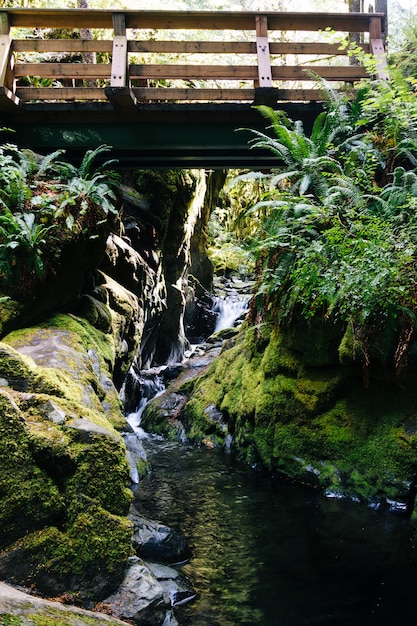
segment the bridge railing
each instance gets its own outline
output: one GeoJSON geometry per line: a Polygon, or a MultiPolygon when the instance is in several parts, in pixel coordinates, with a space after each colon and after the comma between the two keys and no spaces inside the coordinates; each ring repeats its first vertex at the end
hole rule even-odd
{"type": "Polygon", "coordinates": [[[376,55],[378,77],[387,78],[383,43],[384,15],[377,13],[197,12],[25,9],[0,9],[0,97],[3,105],[28,105],[41,102],[78,101],[110,101],[117,109],[136,108],[139,102],[166,101],[296,101],[323,100],[321,93],[315,85],[315,75],[324,78],[337,88],[345,84],[352,84],[367,76],[366,68],[351,63],[339,43],[331,43],[323,31],[330,30],[357,38],[364,51],[376,55]],[[94,39],[81,39],[80,29],[93,29],[94,39]]]}

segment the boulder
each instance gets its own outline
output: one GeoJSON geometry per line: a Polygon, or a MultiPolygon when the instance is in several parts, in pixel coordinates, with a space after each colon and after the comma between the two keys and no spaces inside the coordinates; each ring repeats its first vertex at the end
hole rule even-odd
{"type": "Polygon", "coordinates": [[[146,564],[137,557],[130,558],[130,565],[120,586],[117,592],[106,598],[102,603],[108,606],[112,614],[124,620],[131,620],[133,623],[148,626],[162,626],[166,617],[166,614],[170,606],[169,600],[165,594],[161,585],[146,564]]]}
{"type": "Polygon", "coordinates": [[[187,543],[183,537],[176,531],[158,521],[153,520],[149,520],[141,516],[137,510],[132,506],[129,514],[129,518],[133,525],[133,535],[132,540],[134,548],[137,554],[144,559],[165,563],[173,563],[182,561],[189,557],[189,551],[187,543]]]}

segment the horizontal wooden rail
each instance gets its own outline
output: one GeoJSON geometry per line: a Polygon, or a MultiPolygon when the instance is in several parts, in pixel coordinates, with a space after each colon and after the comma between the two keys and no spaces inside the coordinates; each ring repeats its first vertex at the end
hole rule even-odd
{"type": "MultiPolygon", "coordinates": [[[[255,18],[261,12],[241,12],[219,11],[214,12],[194,11],[137,11],[119,10],[125,17],[125,24],[127,29],[202,30],[255,30],[255,18]]],[[[33,28],[87,28],[112,29],[115,10],[39,9],[9,8],[0,10],[7,15],[10,27],[33,28]]],[[[384,14],[354,13],[266,12],[261,13],[267,16],[269,30],[287,31],[291,30],[318,31],[327,28],[344,32],[369,32],[369,21],[371,16],[380,21],[383,30],[384,14]]]]}
{"type": "Polygon", "coordinates": [[[333,13],[158,11],[31,9],[0,9],[0,108],[12,106],[28,107],[48,102],[109,102],[118,110],[134,110],[140,102],[167,101],[252,102],[263,89],[270,104],[285,100],[304,101],[323,99],[320,90],[315,84],[317,77],[335,83],[335,88],[351,85],[368,75],[362,66],[351,64],[340,44],[329,42],[322,33],[326,28],[345,34],[360,33],[363,37],[362,50],[376,55],[379,78],[388,78],[383,45],[384,15],[379,13],[333,13]],[[83,40],[80,36],[66,39],[64,32],[83,28],[93,29],[94,40],[83,40]],[[14,28],[30,30],[26,39],[13,39],[14,28]],[[37,29],[51,29],[52,39],[40,37],[37,29]],[[194,40],[199,30],[204,31],[203,40],[194,40]],[[149,38],[149,30],[158,31],[157,37],[149,38]]]}

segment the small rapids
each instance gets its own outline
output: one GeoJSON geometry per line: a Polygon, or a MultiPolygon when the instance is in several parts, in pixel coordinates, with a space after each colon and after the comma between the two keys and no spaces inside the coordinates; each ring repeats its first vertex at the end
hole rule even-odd
{"type": "Polygon", "coordinates": [[[148,402],[165,391],[166,387],[162,375],[162,373],[165,368],[154,368],[147,370],[142,370],[136,378],[136,385],[140,387],[140,398],[136,409],[125,416],[129,424],[132,428],[141,438],[145,436],[144,430],[140,428],[141,418],[144,410],[148,402]]]}
{"type": "MultiPolygon", "coordinates": [[[[177,608],[176,616],[181,626],[386,626],[417,623],[417,604],[414,597],[417,584],[417,562],[414,552],[414,538],[407,520],[403,517],[344,499],[329,498],[317,491],[274,479],[261,471],[239,463],[231,450],[200,448],[165,440],[158,436],[144,433],[140,425],[143,411],[149,400],[163,392],[175,373],[171,365],[140,372],[132,371],[130,387],[122,389],[121,398],[132,389],[141,389],[137,406],[126,415],[135,437],[141,440],[152,470],[134,489],[136,508],[147,518],[160,520],[182,534],[189,544],[193,556],[181,569],[191,580],[197,593],[196,601],[177,608]]],[[[233,326],[247,308],[247,299],[227,295],[215,301],[216,331],[233,326]]]]}
{"type": "Polygon", "coordinates": [[[225,297],[215,297],[214,302],[213,310],[217,315],[214,331],[216,332],[223,329],[233,327],[236,321],[241,318],[247,309],[248,301],[247,299],[237,295],[232,295],[225,297]]]}

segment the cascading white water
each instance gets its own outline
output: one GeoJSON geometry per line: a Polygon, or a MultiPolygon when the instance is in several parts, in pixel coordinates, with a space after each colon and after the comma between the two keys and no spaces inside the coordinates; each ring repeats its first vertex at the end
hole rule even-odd
{"type": "Polygon", "coordinates": [[[144,438],[147,436],[145,432],[140,426],[141,418],[147,403],[153,398],[161,394],[165,389],[165,384],[161,375],[165,367],[161,368],[153,368],[136,374],[132,368],[129,374],[131,376],[135,376],[137,386],[139,386],[141,391],[140,395],[140,399],[134,412],[127,414],[126,419],[136,434],[140,438],[144,438]]]}
{"type": "Polygon", "coordinates": [[[223,329],[233,327],[235,323],[243,314],[247,309],[248,303],[248,299],[238,295],[230,295],[226,297],[216,297],[214,302],[213,311],[217,313],[217,317],[214,331],[216,332],[223,329]]]}

